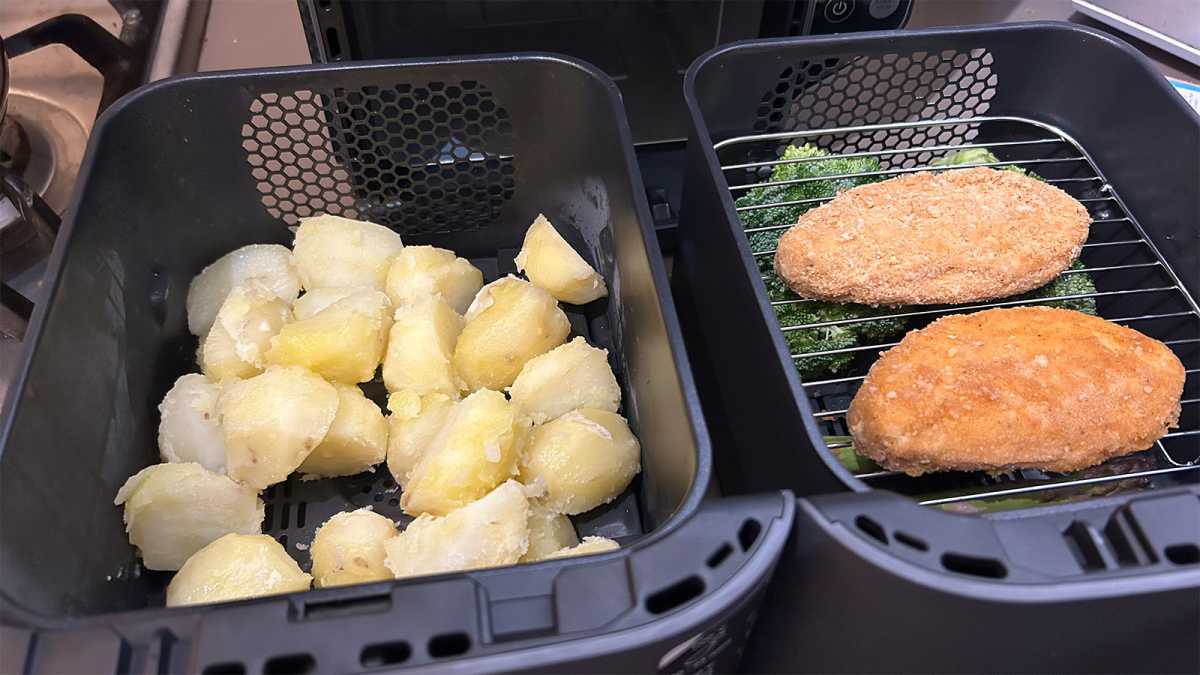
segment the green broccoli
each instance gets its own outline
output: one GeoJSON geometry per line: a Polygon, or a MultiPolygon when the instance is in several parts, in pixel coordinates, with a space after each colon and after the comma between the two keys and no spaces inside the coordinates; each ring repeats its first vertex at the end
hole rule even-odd
{"type": "MultiPolygon", "coordinates": [[[[790,146],[785,149],[782,160],[810,160],[775,165],[768,180],[774,182],[827,176],[879,171],[881,166],[874,157],[859,158],[844,158],[833,156],[828,159],[816,160],[811,159],[829,156],[827,152],[807,143],[802,146],[790,146]]],[[[800,200],[832,197],[844,190],[881,179],[877,175],[819,181],[810,181],[788,185],[752,188],[735,201],[736,206],[741,207],[800,200]]],[[[795,224],[800,215],[818,204],[803,204],[774,208],[768,208],[739,212],[744,227],[752,228],[795,224]]],[[[751,240],[752,251],[772,250],[782,231],[755,233],[773,236],[751,240]]]]}
{"type": "MultiPolygon", "coordinates": [[[[987,148],[970,148],[953,152],[930,162],[930,167],[945,167],[961,165],[982,164],[1000,162],[999,158],[987,148]]],[[[1025,175],[1038,180],[1043,180],[1041,177],[1021,167],[1014,165],[1007,165],[996,168],[1025,175]]]]}
{"type": "MultiPolygon", "coordinates": [[[[1059,275],[1049,283],[1039,288],[1016,297],[1017,300],[1027,300],[1074,295],[1081,295],[1095,293],[1097,289],[1090,274],[1085,271],[1059,275]]],[[[1042,303],[1047,306],[1069,309],[1092,315],[1097,315],[1096,298],[1091,297],[1042,303]]],[[[1085,269],[1085,265],[1077,259],[1068,269],[1073,270],[1085,269]]]]}

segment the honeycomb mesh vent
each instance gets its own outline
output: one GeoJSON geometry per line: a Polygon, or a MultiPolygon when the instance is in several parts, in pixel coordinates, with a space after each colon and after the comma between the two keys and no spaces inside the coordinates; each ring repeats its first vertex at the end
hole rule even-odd
{"type": "MultiPolygon", "coordinates": [[[[804,61],[781,71],[775,87],[764,93],[756,111],[755,133],[768,133],[932,119],[967,118],[988,112],[998,80],[992,68],[993,55],[984,48],[968,51],[917,52],[905,55],[895,53],[850,58],[834,57],[804,61]]],[[[880,150],[901,142],[908,147],[970,142],[977,135],[976,125],[956,125],[821,136],[806,140],[834,153],[880,150]]],[[[925,165],[942,152],[901,155],[883,168],[925,165]]],[[[752,159],[774,159],[790,141],[786,141],[752,159]]]]}
{"type": "Polygon", "coordinates": [[[479,229],[494,220],[515,190],[516,159],[513,155],[513,129],[510,116],[491,91],[477,81],[340,88],[329,92],[300,91],[262,94],[253,101],[242,130],[243,148],[263,204],[271,215],[293,225],[303,217],[325,213],[368,219],[411,235],[479,229]]]}

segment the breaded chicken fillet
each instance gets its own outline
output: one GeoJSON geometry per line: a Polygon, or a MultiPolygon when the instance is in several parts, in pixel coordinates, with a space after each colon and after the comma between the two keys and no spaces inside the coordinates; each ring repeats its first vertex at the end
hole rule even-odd
{"type": "Polygon", "coordinates": [[[1082,469],[1115,457],[1146,449],[1178,423],[1185,370],[1178,357],[1167,346],[1132,329],[1075,311],[1044,307],[1024,307],[948,316],[908,335],[874,364],[849,408],[847,419],[856,451],[888,468],[914,475],[943,470],[1006,471],[1023,467],[1065,472],[1082,469]]]}
{"type": "Polygon", "coordinates": [[[850,189],[822,206],[807,212],[781,237],[775,259],[776,270],[796,294],[812,299],[880,305],[964,303],[1009,296],[1041,287],[1075,261],[1087,236],[1091,218],[1082,204],[1055,186],[1014,172],[972,167],[968,169],[910,174],[850,189]]]}

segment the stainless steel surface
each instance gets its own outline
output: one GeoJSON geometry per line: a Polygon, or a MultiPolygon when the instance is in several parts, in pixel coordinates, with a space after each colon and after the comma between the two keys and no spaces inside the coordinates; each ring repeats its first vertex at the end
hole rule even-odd
{"type": "MultiPolygon", "coordinates": [[[[1064,164],[1075,165],[1070,176],[1043,179],[1073,193],[1093,214],[1091,235],[1100,235],[1101,240],[1084,243],[1084,250],[1116,246],[1144,247],[1153,257],[1153,261],[1095,265],[1065,271],[1062,275],[1119,273],[1134,270],[1160,270],[1170,282],[1032,299],[1011,299],[965,305],[902,309],[883,315],[795,324],[780,324],[783,333],[902,319],[927,318],[1004,307],[1142,294],[1173,294],[1182,300],[1187,310],[1141,313],[1107,320],[1123,324],[1160,320],[1194,318],[1200,328],[1200,308],[1087,152],[1074,139],[1053,125],[1017,117],[977,116],[969,118],[913,121],[738,136],[714,144],[715,151],[746,150],[746,146],[777,148],[784,142],[821,138],[834,138],[931,127],[964,127],[978,129],[981,124],[996,123],[1009,125],[1014,139],[990,143],[912,145],[853,152],[834,157],[877,157],[883,165],[879,170],[776,181],[764,180],[746,182],[728,181],[732,198],[755,188],[792,185],[818,181],[871,177],[878,178],[929,170],[905,156],[933,151],[944,152],[968,148],[1039,148],[1047,156],[940,167],[938,171],[978,167],[1044,167],[1064,164]],[[1121,234],[1109,227],[1131,228],[1134,238],[1111,239],[1121,234]]],[[[973,487],[953,496],[922,499],[916,487],[911,492],[922,504],[934,506],[1048,491],[1184,472],[1200,469],[1200,456],[1180,461],[1161,441],[1142,454],[1156,453],[1160,467],[1125,471],[1103,476],[1082,475],[1068,476],[1032,471],[1015,473],[1024,485],[1012,486],[1012,480],[997,482],[960,473],[973,487]]],[[[813,403],[814,416],[819,423],[844,418],[849,409],[844,405],[826,408],[819,403],[817,391],[828,386],[857,388],[865,374],[804,382],[803,386],[813,403]]],[[[727,178],[749,174],[760,177],[774,166],[822,161],[821,156],[796,159],[722,164],[727,178]]],[[[845,354],[879,352],[898,345],[898,341],[792,354],[794,360],[845,354]]],[[[782,206],[814,205],[830,201],[832,196],[735,207],[738,212],[782,206]]],[[[890,480],[889,489],[897,489],[896,480],[905,480],[901,472],[880,470],[860,472],[855,477],[865,481],[890,480]]],[[[1164,440],[1192,439],[1200,429],[1183,428],[1166,434],[1164,440]]],[[[745,228],[746,233],[788,229],[791,224],[745,228]]],[[[1163,341],[1173,348],[1200,342],[1198,337],[1163,341]]],[[[812,301],[801,298],[770,301],[772,306],[794,305],[812,301]]],[[[852,441],[826,441],[828,450],[852,448],[852,441]]],[[[1196,406],[1200,399],[1192,397],[1183,399],[1182,406],[1196,406]]],[[[773,255],[775,250],[753,252],[756,258],[773,255]]],[[[1186,370],[1186,378],[1197,378],[1198,367],[1186,370]]]]}
{"type": "Polygon", "coordinates": [[[1164,50],[1200,67],[1200,6],[1193,0],[1155,0],[1151,2],[1143,0],[1072,0],[1076,9],[1094,19],[1164,50]]]}

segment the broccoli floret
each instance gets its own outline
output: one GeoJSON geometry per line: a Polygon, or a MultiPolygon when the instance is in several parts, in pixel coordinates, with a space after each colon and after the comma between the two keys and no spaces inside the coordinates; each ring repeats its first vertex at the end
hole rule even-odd
{"type": "MultiPolygon", "coordinates": [[[[998,157],[987,148],[971,148],[953,152],[930,162],[930,166],[937,167],[991,163],[1000,161],[998,157]]],[[[1043,180],[1041,177],[1021,167],[1014,165],[1007,165],[997,168],[1021,174],[1039,180],[1043,180]]]]}
{"type": "MultiPolygon", "coordinates": [[[[805,329],[784,331],[785,340],[792,355],[833,350],[886,341],[904,332],[908,324],[907,319],[887,319],[805,329]]],[[[779,326],[783,327],[892,314],[903,310],[848,303],[836,303],[813,300],[774,306],[779,326]]],[[[796,366],[802,377],[807,378],[835,375],[846,369],[855,359],[856,353],[845,353],[797,359],[796,366]]],[[[799,299],[773,271],[768,270],[764,281],[770,301],[795,300],[799,299]]]]}
{"type": "MultiPolygon", "coordinates": [[[[751,189],[734,202],[740,207],[789,201],[830,197],[849,188],[879,180],[877,176],[870,176],[806,182],[781,186],[772,186],[751,189]]],[[[769,178],[771,182],[826,176],[878,171],[881,166],[876,158],[842,158],[833,156],[828,159],[780,164],[775,166],[769,178]]],[[[739,212],[745,228],[794,224],[801,214],[817,204],[806,204],[739,212]]],[[[828,156],[827,152],[807,143],[802,146],[790,146],[784,150],[782,160],[797,160],[828,156]]],[[[752,250],[769,250],[774,244],[761,249],[754,249],[752,240],[752,250]]],[[[780,233],[773,232],[756,234],[774,234],[776,241],[780,233]]]]}
{"type": "MultiPolygon", "coordinates": [[[[1016,297],[1016,299],[1025,300],[1095,293],[1097,289],[1091,275],[1085,272],[1060,275],[1044,286],[1016,297]]],[[[1069,309],[1092,315],[1097,315],[1096,299],[1091,297],[1042,303],[1048,306],[1069,309]]],[[[1075,270],[1083,269],[1085,265],[1080,261],[1076,260],[1068,269],[1075,270]]]]}

